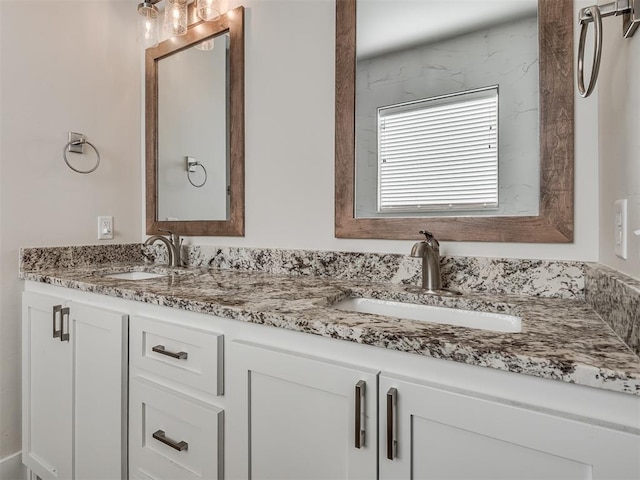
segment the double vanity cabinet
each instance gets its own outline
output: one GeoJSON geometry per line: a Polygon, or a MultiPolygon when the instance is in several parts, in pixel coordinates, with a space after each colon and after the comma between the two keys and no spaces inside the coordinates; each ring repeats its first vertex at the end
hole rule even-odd
{"type": "Polygon", "coordinates": [[[640,478],[640,396],[426,357],[420,354],[381,348],[212,315],[168,307],[27,281],[23,298],[23,462],[40,479],[276,479],[285,480],[356,478],[363,479],[483,478],[492,479],[623,479],[640,478]]]}

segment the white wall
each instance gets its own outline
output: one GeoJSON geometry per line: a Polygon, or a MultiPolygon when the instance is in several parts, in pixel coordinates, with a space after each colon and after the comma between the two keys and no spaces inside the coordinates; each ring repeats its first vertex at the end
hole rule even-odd
{"type": "MultiPolygon", "coordinates": [[[[246,234],[243,238],[212,237],[191,239],[193,243],[330,250],[408,253],[412,242],[402,241],[336,239],[334,235],[334,69],[335,4],[329,0],[231,0],[230,7],[242,4],[246,7],[246,234]]],[[[597,194],[597,95],[576,103],[576,205],[575,242],[571,244],[532,244],[445,242],[442,249],[445,254],[584,260],[597,260],[598,245],[597,194]]],[[[586,0],[577,0],[576,4],[587,5],[586,0]]]]}
{"type": "Polygon", "coordinates": [[[621,20],[617,18],[608,18],[603,20],[604,37],[602,59],[598,84],[599,97],[600,173],[600,204],[599,208],[600,222],[600,261],[639,279],[640,277],[640,236],[633,235],[633,231],[640,230],[640,116],[638,110],[640,100],[640,33],[629,39],[624,39],[621,34],[621,20]],[[624,260],[614,255],[614,201],[624,198],[628,199],[628,214],[629,226],[627,235],[628,251],[628,259],[624,260]]]}
{"type": "MultiPolygon", "coordinates": [[[[136,21],[135,4],[128,0],[91,1],[1,0],[0,5],[0,95],[2,99],[0,142],[0,352],[0,459],[20,450],[20,283],[17,277],[18,247],[26,246],[97,244],[97,215],[115,216],[115,242],[138,242],[142,233],[139,207],[141,203],[140,98],[139,78],[141,69],[141,53],[136,41],[136,21]],[[75,174],[63,163],[62,152],[69,130],[83,133],[100,150],[102,162],[98,170],[90,175],[75,174]]],[[[70,155],[81,167],[93,160],[70,155]]]]}

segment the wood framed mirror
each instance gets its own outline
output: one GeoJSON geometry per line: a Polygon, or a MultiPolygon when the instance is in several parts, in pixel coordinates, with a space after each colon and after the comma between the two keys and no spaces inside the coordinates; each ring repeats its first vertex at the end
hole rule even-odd
{"type": "Polygon", "coordinates": [[[537,5],[539,89],[539,206],[535,215],[475,216],[426,216],[360,217],[356,215],[355,199],[356,177],[356,0],[336,0],[336,65],[335,236],[341,238],[416,239],[420,230],[430,230],[439,240],[464,241],[562,243],[573,242],[574,190],[574,117],[573,56],[573,0],[539,0],[537,5]]]}
{"type": "Polygon", "coordinates": [[[145,56],[145,93],[146,145],[145,149],[146,213],[146,234],[159,234],[165,229],[186,236],[244,236],[244,154],[245,150],[244,117],[244,10],[242,6],[231,10],[215,21],[208,22],[196,20],[194,9],[191,5],[189,11],[190,24],[186,35],[170,38],[147,50],[145,56]]]}

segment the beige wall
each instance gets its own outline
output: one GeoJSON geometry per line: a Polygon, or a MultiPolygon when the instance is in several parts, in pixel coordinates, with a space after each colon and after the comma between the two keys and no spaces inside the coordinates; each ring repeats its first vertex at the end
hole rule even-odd
{"type": "Polygon", "coordinates": [[[599,96],[599,128],[600,146],[599,150],[600,192],[599,214],[600,218],[599,244],[600,248],[599,257],[601,262],[640,279],[640,236],[636,236],[633,232],[640,229],[640,114],[638,110],[640,103],[640,33],[629,39],[623,39],[621,32],[621,20],[617,18],[608,18],[603,21],[604,43],[598,86],[599,96]],[[628,258],[624,260],[614,255],[614,201],[625,198],[628,200],[628,230],[627,234],[628,258]]]}
{"type": "MultiPolygon", "coordinates": [[[[140,85],[141,55],[136,43],[135,1],[57,1],[1,0],[0,5],[0,96],[1,100],[0,171],[0,459],[20,449],[20,283],[17,277],[17,259],[19,246],[82,244],[97,244],[97,215],[115,216],[115,242],[139,241],[142,233],[140,224],[141,212],[140,85]],[[100,150],[102,162],[98,170],[90,175],[75,174],[63,163],[62,150],[69,130],[81,132],[100,150]]],[[[92,161],[88,156],[77,165],[92,161]]]]}

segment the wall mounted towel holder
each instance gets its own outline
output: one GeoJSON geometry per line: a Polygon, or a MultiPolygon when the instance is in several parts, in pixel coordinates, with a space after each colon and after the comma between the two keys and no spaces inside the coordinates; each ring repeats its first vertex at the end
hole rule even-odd
{"type": "Polygon", "coordinates": [[[206,184],[208,176],[205,166],[194,158],[189,156],[185,157],[187,176],[188,180],[191,185],[197,188],[201,188],[206,184]],[[204,180],[200,183],[194,183],[191,177],[191,173],[195,172],[197,166],[201,167],[202,171],[204,175],[204,180]]]}
{"type": "Polygon", "coordinates": [[[86,140],[85,136],[82,134],[69,131],[69,139],[63,150],[63,157],[66,164],[70,169],[78,173],[85,174],[91,173],[97,169],[100,163],[100,155],[98,149],[93,144],[86,140]],[[81,170],[71,165],[67,157],[67,152],[84,154],[84,144],[91,146],[96,155],[96,163],[92,168],[85,170],[81,170]]]}
{"type": "Polygon", "coordinates": [[[602,18],[612,16],[622,16],[623,24],[623,38],[631,38],[640,24],[640,0],[618,0],[602,5],[595,5],[583,8],[579,12],[578,20],[581,27],[579,42],[577,72],[578,91],[581,97],[588,97],[593,91],[597,81],[602,51],[602,18]],[[584,61],[586,37],[589,23],[594,23],[594,51],[591,74],[587,88],[584,83],[584,61]]]}

